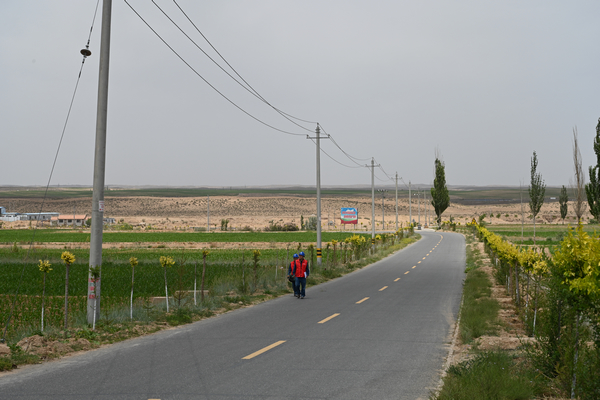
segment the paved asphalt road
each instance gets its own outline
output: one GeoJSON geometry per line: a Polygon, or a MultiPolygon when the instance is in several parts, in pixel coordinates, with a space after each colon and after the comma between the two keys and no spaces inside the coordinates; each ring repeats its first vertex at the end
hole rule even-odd
{"type": "Polygon", "coordinates": [[[290,295],[176,329],[120,343],[110,347],[13,372],[0,378],[0,399],[212,399],[426,399],[439,380],[439,374],[448,351],[450,329],[459,309],[465,260],[464,237],[458,234],[423,231],[421,240],[405,249],[373,265],[338,279],[307,289],[306,299],[297,299],[290,295]]]}

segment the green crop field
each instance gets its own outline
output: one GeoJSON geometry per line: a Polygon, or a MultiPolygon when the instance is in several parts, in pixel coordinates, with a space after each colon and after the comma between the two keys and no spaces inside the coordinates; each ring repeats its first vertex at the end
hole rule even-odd
{"type": "MultiPolygon", "coordinates": [[[[558,238],[564,236],[570,227],[575,229],[576,225],[561,225],[563,224],[555,225],[542,224],[536,225],[535,232],[536,238],[546,239],[547,238],[558,238]]],[[[521,225],[491,225],[485,225],[488,230],[506,238],[511,241],[516,240],[520,240],[521,236],[521,225]]],[[[533,237],[534,231],[532,224],[526,224],[523,228],[523,237],[528,239],[533,237]]],[[[600,225],[582,225],[585,232],[592,233],[599,231],[600,233],[600,225]]]]}
{"type": "MultiPolygon", "coordinates": [[[[103,241],[107,243],[180,242],[200,242],[205,243],[218,242],[316,242],[316,232],[190,232],[156,232],[122,231],[118,232],[106,231],[103,234],[103,241]]],[[[90,232],[86,230],[41,229],[31,230],[17,229],[19,230],[0,230],[0,243],[11,244],[15,242],[22,244],[32,242],[41,242],[82,243],[90,241],[90,232]]],[[[327,242],[334,239],[340,241],[354,234],[350,232],[322,232],[322,241],[327,242]]]]}
{"type": "MultiPolygon", "coordinates": [[[[548,248],[552,254],[558,247],[567,234],[569,228],[568,224],[551,225],[547,224],[537,225],[535,231],[536,242],[533,241],[533,224],[524,225],[523,234],[521,234],[521,225],[485,225],[488,230],[500,236],[505,240],[517,245],[543,247],[548,248]],[[523,235],[523,240],[520,239],[523,235]]],[[[583,225],[584,231],[593,234],[600,231],[600,225],[593,224],[591,225],[583,225]]],[[[574,224],[569,227],[575,228],[574,224]]]]}
{"type": "MultiPolygon", "coordinates": [[[[198,260],[202,259],[202,249],[136,248],[121,248],[117,249],[103,249],[103,262],[128,263],[129,258],[133,257],[150,262],[158,261],[161,256],[170,256],[175,259],[198,260]]],[[[54,263],[60,263],[60,256],[66,249],[40,249],[24,247],[15,252],[12,248],[0,249],[0,265],[7,262],[30,263],[37,263],[39,259],[47,259],[54,263]]],[[[217,262],[235,262],[251,258],[253,249],[247,248],[239,249],[210,249],[210,260],[217,262]]],[[[269,263],[275,263],[277,259],[287,258],[288,249],[261,249],[261,259],[269,263]]],[[[76,264],[88,265],[89,249],[68,249],[76,258],[76,264]]],[[[290,256],[297,251],[297,246],[290,246],[289,251],[290,256]]],[[[324,249],[323,253],[325,258],[328,249],[324,249]]],[[[308,256],[308,249],[304,249],[308,256]]]]}

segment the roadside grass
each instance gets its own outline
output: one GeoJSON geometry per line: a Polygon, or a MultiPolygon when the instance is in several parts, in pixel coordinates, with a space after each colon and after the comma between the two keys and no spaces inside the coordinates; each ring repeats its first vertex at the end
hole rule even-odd
{"type": "MultiPolygon", "coordinates": [[[[64,313],[62,307],[65,297],[59,294],[63,291],[64,267],[57,263],[53,280],[47,281],[45,325],[43,334],[39,329],[41,306],[40,289],[41,279],[35,265],[29,270],[22,289],[32,295],[19,295],[12,325],[8,330],[7,341],[13,352],[9,357],[0,357],[0,370],[8,370],[23,364],[37,363],[45,359],[59,356],[42,357],[22,351],[17,345],[18,340],[35,335],[43,336],[47,340],[59,340],[73,346],[69,339],[82,338],[90,341],[92,348],[108,343],[113,343],[174,326],[185,324],[242,307],[292,293],[285,275],[287,270],[280,268],[275,275],[275,265],[259,265],[256,279],[248,256],[244,269],[240,264],[232,263],[212,276],[207,285],[208,294],[201,302],[199,294],[195,305],[193,295],[187,292],[194,272],[188,268],[187,275],[177,276],[176,266],[168,271],[169,289],[170,294],[180,291],[182,295],[179,300],[171,299],[171,312],[167,313],[164,301],[157,304],[150,301],[150,294],[164,296],[164,282],[160,266],[136,266],[136,294],[145,291],[141,274],[150,272],[142,269],[155,269],[155,275],[152,279],[154,288],[143,296],[134,298],[133,321],[129,317],[129,294],[131,278],[131,268],[126,265],[113,265],[103,273],[103,290],[101,319],[96,322],[96,330],[92,330],[86,319],[86,289],[87,269],[85,265],[80,265],[81,272],[74,266],[71,270],[71,283],[80,280],[80,284],[68,286],[78,295],[69,296],[69,330],[61,329],[64,313]],[[109,280],[121,275],[122,283],[108,284],[109,280]],[[114,296],[103,296],[112,291],[114,296]],[[108,274],[111,269],[114,276],[108,274]]],[[[312,266],[307,282],[308,287],[339,277],[384,258],[420,239],[419,234],[401,240],[395,245],[377,246],[375,253],[347,263],[325,263],[320,267],[312,266]]],[[[15,295],[8,294],[0,295],[2,323],[5,323],[15,295]]],[[[20,275],[23,264],[12,265],[20,275]]],[[[8,273],[10,266],[2,263],[3,271],[8,273]]],[[[212,264],[213,274],[218,267],[212,264]]]]}
{"type": "Polygon", "coordinates": [[[487,334],[493,334],[497,332],[497,326],[498,322],[497,318],[500,307],[497,301],[491,297],[491,283],[486,273],[478,269],[473,269],[468,273],[464,284],[463,301],[463,305],[460,324],[460,334],[463,343],[469,343],[474,339],[487,334]]]}
{"type": "Polygon", "coordinates": [[[527,368],[523,368],[511,355],[501,351],[489,351],[478,354],[472,359],[450,367],[444,380],[444,388],[435,399],[440,400],[519,400],[532,399],[539,391],[538,377],[527,368]]]}
{"type": "Polygon", "coordinates": [[[478,268],[482,265],[481,254],[474,246],[471,238],[466,249],[466,266],[465,271],[467,274],[463,288],[463,300],[461,312],[460,329],[461,340],[464,344],[469,343],[474,339],[486,334],[492,334],[497,331],[498,321],[498,312],[500,307],[497,301],[491,297],[491,291],[492,283],[486,273],[478,268]]]}

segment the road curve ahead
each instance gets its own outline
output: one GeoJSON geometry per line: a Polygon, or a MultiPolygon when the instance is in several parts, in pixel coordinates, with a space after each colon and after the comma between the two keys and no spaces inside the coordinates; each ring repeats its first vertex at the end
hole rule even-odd
{"type": "Polygon", "coordinates": [[[117,344],[113,346],[14,372],[0,378],[0,399],[162,399],[214,399],[427,399],[430,389],[436,385],[448,349],[449,331],[459,309],[465,265],[465,245],[463,235],[422,231],[422,240],[377,263],[341,278],[307,289],[306,299],[296,299],[291,295],[175,329],[117,344]]]}

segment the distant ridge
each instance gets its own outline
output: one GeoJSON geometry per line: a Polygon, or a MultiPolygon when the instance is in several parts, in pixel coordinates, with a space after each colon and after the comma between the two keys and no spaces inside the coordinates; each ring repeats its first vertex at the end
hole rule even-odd
{"type": "MultiPolygon", "coordinates": [[[[200,189],[223,190],[251,190],[255,189],[266,190],[316,190],[316,185],[264,185],[234,186],[195,186],[189,185],[179,186],[157,185],[109,185],[105,187],[110,190],[162,189],[200,189]]],[[[447,185],[449,190],[464,191],[508,190],[519,190],[520,186],[490,185],[483,186],[469,185],[447,185]]],[[[24,185],[0,185],[0,191],[39,190],[44,190],[46,186],[24,185]]],[[[370,190],[372,185],[358,184],[352,185],[321,185],[322,189],[349,189],[370,190]]],[[[49,190],[74,189],[85,190],[85,189],[92,190],[91,185],[50,185],[49,190]]],[[[433,185],[412,183],[411,186],[413,190],[418,190],[429,189],[433,185]]],[[[376,188],[395,189],[395,184],[385,184],[387,185],[376,184],[376,188]]],[[[398,187],[399,190],[407,190],[409,186],[399,182],[398,187]]],[[[560,186],[546,186],[549,188],[556,188],[560,189],[560,186]]],[[[527,187],[525,186],[522,191],[527,192],[527,187]]]]}

